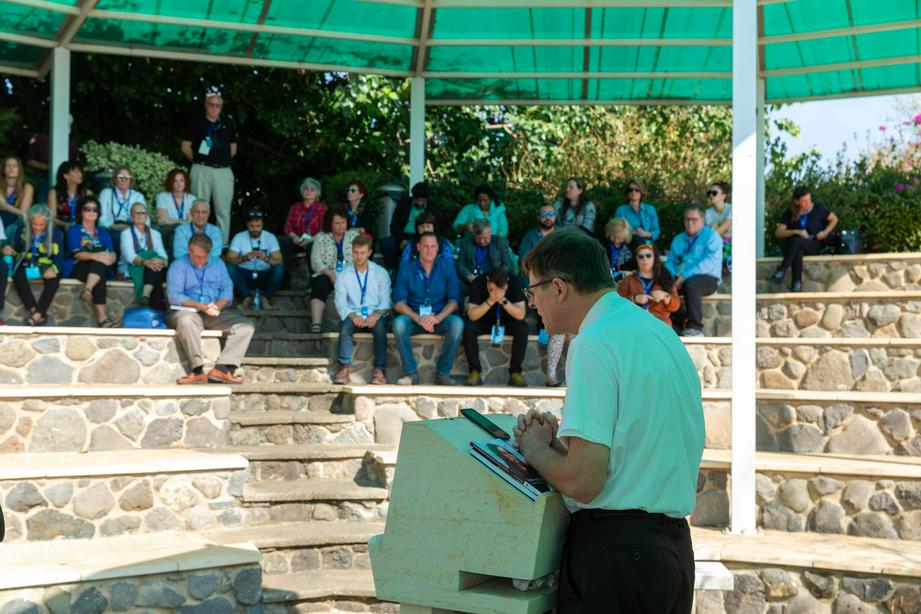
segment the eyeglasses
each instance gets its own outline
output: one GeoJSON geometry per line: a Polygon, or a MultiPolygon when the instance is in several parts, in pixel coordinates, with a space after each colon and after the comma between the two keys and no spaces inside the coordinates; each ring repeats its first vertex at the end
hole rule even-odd
{"type": "Polygon", "coordinates": [[[145,216],[147,215],[147,211],[145,210],[138,210],[132,212],[132,215],[141,215],[145,216]]]}
{"type": "Polygon", "coordinates": [[[549,218],[557,216],[555,211],[552,212],[540,212],[539,215],[540,218],[549,218]]]}
{"type": "Polygon", "coordinates": [[[120,175],[115,178],[120,181],[132,180],[133,178],[132,176],[128,175],[120,175]]]}
{"type": "Polygon", "coordinates": [[[717,190],[709,190],[708,192],[707,190],[707,195],[711,197],[714,197],[720,194],[721,193],[717,190]]]}
{"type": "Polygon", "coordinates": [[[641,190],[638,188],[632,187],[625,189],[625,193],[629,194],[630,193],[641,193],[641,190]]]}
{"type": "Polygon", "coordinates": [[[99,209],[95,207],[85,207],[81,210],[84,212],[93,212],[98,213],[99,209]]]}
{"type": "Polygon", "coordinates": [[[523,289],[523,293],[527,301],[529,302],[533,301],[534,295],[533,289],[550,283],[557,278],[552,278],[536,283],[527,287],[523,289]]]}
{"type": "Polygon", "coordinates": [[[352,186],[353,187],[349,187],[347,190],[348,193],[357,193],[360,191],[359,188],[352,186]]]}
{"type": "Polygon", "coordinates": [[[702,217],[685,217],[683,222],[691,222],[691,223],[699,221],[703,219],[702,217]]]}
{"type": "Polygon", "coordinates": [[[637,254],[637,259],[642,260],[648,259],[652,259],[654,254],[646,252],[648,253],[637,254]]]}

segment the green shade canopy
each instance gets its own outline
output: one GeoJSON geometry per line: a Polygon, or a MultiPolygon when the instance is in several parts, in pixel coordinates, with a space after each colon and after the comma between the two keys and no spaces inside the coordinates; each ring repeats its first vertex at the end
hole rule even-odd
{"type": "MultiPolygon", "coordinates": [[[[0,0],[0,72],[41,77],[50,67],[50,47],[61,46],[77,51],[309,69],[425,78],[428,104],[523,103],[642,103],[646,104],[727,103],[731,102],[732,0],[55,0],[0,0]]],[[[772,103],[821,98],[914,91],[921,88],[921,20],[919,0],[762,0],[758,9],[761,19],[759,70],[765,81],[765,99],[772,103]]]]}

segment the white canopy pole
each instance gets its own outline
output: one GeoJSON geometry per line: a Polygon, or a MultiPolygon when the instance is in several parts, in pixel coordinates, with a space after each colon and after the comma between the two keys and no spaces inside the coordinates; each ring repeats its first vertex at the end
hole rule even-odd
{"type": "Polygon", "coordinates": [[[732,168],[733,202],[732,337],[731,480],[731,533],[747,534],[756,532],[755,463],[756,365],[755,361],[756,283],[756,253],[757,153],[758,134],[757,127],[757,0],[733,0],[733,58],[732,62],[733,146],[732,168]]]}
{"type": "Polygon", "coordinates": [[[410,132],[410,187],[423,180],[424,174],[425,148],[425,78],[415,77],[411,79],[410,132]]]}
{"type": "Polygon", "coordinates": [[[765,151],[764,140],[765,114],[765,84],[764,79],[757,79],[757,100],[755,133],[756,137],[756,204],[755,213],[757,258],[763,258],[765,254],[765,151]]]}
{"type": "Polygon", "coordinates": [[[54,184],[56,171],[59,165],[68,160],[69,154],[71,68],[71,53],[69,49],[61,47],[56,47],[52,50],[51,87],[50,157],[48,173],[50,185],[54,184]]]}

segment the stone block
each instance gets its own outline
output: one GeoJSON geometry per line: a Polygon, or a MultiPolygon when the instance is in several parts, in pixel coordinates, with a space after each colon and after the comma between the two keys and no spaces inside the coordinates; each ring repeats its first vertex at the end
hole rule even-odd
{"type": "Polygon", "coordinates": [[[142,448],[168,448],[181,439],[183,428],[183,420],[180,418],[159,418],[153,420],[149,425],[143,438],[140,443],[142,448]]]}
{"type": "Polygon", "coordinates": [[[374,416],[375,434],[375,441],[378,443],[388,443],[395,444],[399,442],[401,432],[404,422],[413,421],[418,419],[416,413],[405,404],[401,403],[388,403],[380,405],[376,408],[374,416]]]}
{"type": "Polygon", "coordinates": [[[262,592],[262,577],[260,568],[256,567],[254,568],[247,568],[237,573],[233,580],[233,587],[234,595],[238,602],[247,605],[253,605],[261,602],[262,592]]]}
{"type": "Polygon", "coordinates": [[[840,433],[834,435],[829,439],[828,452],[851,454],[886,454],[890,449],[890,445],[877,427],[875,423],[862,416],[855,416],[844,428],[840,433]]]}
{"type": "Polygon", "coordinates": [[[136,603],[138,592],[138,588],[135,584],[125,581],[120,581],[113,584],[110,589],[111,605],[112,610],[116,612],[123,612],[130,611],[136,603]]]}
{"type": "Polygon", "coordinates": [[[804,512],[810,507],[811,501],[806,480],[802,479],[791,479],[781,484],[777,492],[778,497],[785,506],[796,512],[804,512]]]}
{"type": "Polygon", "coordinates": [[[136,605],[146,607],[174,609],[183,604],[187,600],[183,596],[167,583],[161,580],[145,580],[140,587],[138,596],[136,601],[136,605]]]}
{"type": "Polygon", "coordinates": [[[68,384],[72,382],[74,368],[54,356],[45,356],[29,363],[26,372],[26,381],[31,384],[68,384]]]}
{"type": "Polygon", "coordinates": [[[82,416],[75,411],[67,409],[53,409],[46,412],[38,418],[33,434],[30,448],[30,452],[73,452],[81,450],[86,440],[86,426],[82,416]]]}
{"type": "Polygon", "coordinates": [[[140,380],[140,368],[137,362],[130,356],[120,349],[112,349],[105,352],[91,364],[81,369],[78,375],[78,381],[82,383],[95,384],[134,384],[140,380]]]}
{"type": "Polygon", "coordinates": [[[59,537],[68,538],[92,538],[95,532],[95,528],[90,522],[53,510],[42,510],[26,519],[27,538],[33,541],[54,539],[59,537]]]}
{"type": "Polygon", "coordinates": [[[91,587],[82,591],[70,608],[70,614],[102,614],[109,607],[109,600],[95,587],[91,587]]]}
{"type": "Polygon", "coordinates": [[[848,527],[848,534],[857,536],[870,537],[885,539],[898,539],[898,535],[895,530],[891,520],[887,517],[881,514],[872,512],[861,512],[854,517],[848,527]]]}
{"type": "Polygon", "coordinates": [[[728,525],[729,519],[729,499],[726,490],[708,489],[698,494],[696,504],[690,522],[693,526],[708,527],[724,527],[728,525]]]}
{"type": "Polygon", "coordinates": [[[819,356],[813,364],[808,369],[803,381],[803,388],[811,390],[850,390],[854,384],[854,379],[851,373],[848,354],[839,350],[831,350],[819,356]]]}
{"type": "Polygon", "coordinates": [[[785,570],[777,568],[769,568],[761,571],[760,576],[764,586],[764,591],[768,601],[783,601],[795,596],[799,593],[799,587],[795,577],[793,574],[785,570]]]}
{"type": "Polygon", "coordinates": [[[820,500],[809,516],[809,524],[812,530],[821,533],[843,533],[842,523],[845,515],[843,510],[840,505],[832,501],[824,500],[820,500]]]}
{"type": "Polygon", "coordinates": [[[21,513],[25,513],[36,507],[47,507],[47,502],[38,489],[32,482],[20,482],[10,490],[6,498],[5,505],[6,509],[21,513]]]}
{"type": "Polygon", "coordinates": [[[80,492],[74,497],[73,506],[74,512],[81,517],[90,520],[94,520],[104,517],[115,505],[115,499],[103,481],[96,484],[80,492]]]}
{"type": "Polygon", "coordinates": [[[765,529],[795,532],[799,532],[803,530],[803,522],[799,515],[783,505],[780,501],[774,500],[769,500],[763,506],[761,512],[761,526],[765,529]]]}

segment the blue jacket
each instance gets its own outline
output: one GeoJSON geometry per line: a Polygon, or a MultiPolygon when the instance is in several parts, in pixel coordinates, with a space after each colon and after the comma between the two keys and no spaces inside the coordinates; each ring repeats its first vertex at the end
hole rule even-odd
{"type": "Polygon", "coordinates": [[[671,273],[676,277],[680,275],[687,279],[696,275],[708,275],[722,281],[722,264],[723,242],[721,236],[712,228],[704,226],[698,234],[692,239],[684,232],[676,236],[672,242],[666,266],[671,273]]]}
{"type": "Polygon", "coordinates": [[[418,311],[420,305],[430,305],[434,314],[440,312],[448,302],[452,301],[456,303],[460,303],[460,294],[459,283],[453,261],[438,256],[435,260],[433,267],[427,280],[419,259],[412,260],[407,264],[400,267],[393,293],[393,303],[404,302],[414,311],[418,311]]]}
{"type": "Polygon", "coordinates": [[[642,228],[652,234],[651,241],[656,241],[661,235],[659,220],[655,207],[646,203],[641,203],[639,213],[636,212],[630,205],[625,203],[619,206],[615,212],[615,217],[619,217],[624,219],[630,224],[633,229],[642,228]]]}

